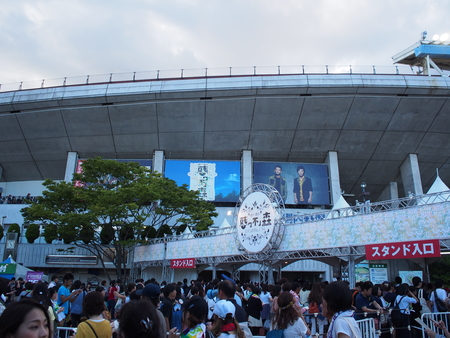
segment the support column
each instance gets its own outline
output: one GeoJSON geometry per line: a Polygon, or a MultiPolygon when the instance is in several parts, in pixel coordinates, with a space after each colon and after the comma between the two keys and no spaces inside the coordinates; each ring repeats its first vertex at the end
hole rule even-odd
{"type": "Polygon", "coordinates": [[[325,160],[325,163],[328,165],[330,178],[329,179],[330,183],[331,199],[331,204],[334,205],[339,199],[341,195],[341,190],[339,173],[339,169],[337,152],[333,151],[329,151],[325,160]]]}
{"type": "Polygon", "coordinates": [[[0,180],[1,178],[3,173],[3,169],[1,165],[0,166],[0,180]]]}
{"type": "Polygon", "coordinates": [[[273,285],[275,284],[273,274],[273,266],[271,262],[270,261],[266,264],[268,264],[268,283],[269,285],[273,285]]]}
{"type": "Polygon", "coordinates": [[[397,182],[390,182],[383,191],[380,195],[378,199],[380,201],[394,200],[399,198],[398,193],[398,186],[397,182]]]}
{"type": "Polygon", "coordinates": [[[157,150],[154,152],[152,170],[162,174],[164,174],[164,151],[160,150],[157,150]]]}
{"type": "Polygon", "coordinates": [[[252,151],[248,150],[244,150],[242,151],[241,160],[241,184],[242,192],[246,190],[253,182],[253,168],[252,151]]]}
{"type": "Polygon", "coordinates": [[[423,190],[421,181],[420,172],[417,154],[409,154],[403,163],[400,168],[405,195],[408,196],[411,191],[415,196],[423,194],[423,190]]]}
{"type": "Polygon", "coordinates": [[[75,173],[78,159],[78,155],[77,152],[68,152],[66,164],[66,168],[65,172],[64,181],[69,182],[71,182],[73,178],[73,174],[75,173]]]}
{"type": "Polygon", "coordinates": [[[355,263],[353,255],[350,254],[349,256],[348,265],[348,280],[350,284],[350,289],[353,289],[355,285],[356,281],[355,270],[355,263]]]}

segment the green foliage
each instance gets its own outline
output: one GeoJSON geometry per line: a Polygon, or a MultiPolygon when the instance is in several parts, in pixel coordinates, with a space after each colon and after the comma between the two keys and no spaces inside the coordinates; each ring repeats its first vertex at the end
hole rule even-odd
{"type": "Polygon", "coordinates": [[[46,243],[50,244],[55,240],[58,238],[58,233],[57,226],[54,224],[49,224],[45,226],[43,233],[44,238],[46,242],[46,243]]]}
{"type": "Polygon", "coordinates": [[[445,285],[448,286],[450,285],[450,276],[447,271],[450,271],[450,257],[444,256],[442,256],[439,260],[429,265],[429,269],[431,278],[431,282],[434,283],[436,279],[440,278],[441,279],[442,279],[445,285]]]}
{"type": "Polygon", "coordinates": [[[108,247],[114,248],[114,259],[119,279],[122,274],[122,270],[126,268],[121,260],[136,245],[143,243],[148,239],[173,234],[180,224],[199,230],[206,230],[213,224],[212,217],[217,216],[214,204],[199,199],[198,192],[189,190],[186,185],[179,187],[175,182],[133,162],[121,162],[96,158],[83,161],[83,173],[75,175],[72,183],[47,180],[43,183],[46,189],[36,203],[22,209],[22,215],[27,222],[35,222],[45,226],[44,236],[50,244],[52,239],[61,238],[66,243],[73,243],[89,250],[102,261],[108,247]],[[83,186],[74,186],[76,181],[83,182],[83,186]]]}
{"type": "Polygon", "coordinates": [[[28,225],[28,227],[26,231],[25,236],[27,239],[28,243],[34,243],[35,240],[39,238],[40,234],[39,227],[37,224],[31,223],[33,224],[28,225]]]}
{"type": "Polygon", "coordinates": [[[9,226],[8,231],[10,233],[16,233],[20,235],[20,231],[21,231],[19,224],[15,223],[14,223],[9,226]]]}

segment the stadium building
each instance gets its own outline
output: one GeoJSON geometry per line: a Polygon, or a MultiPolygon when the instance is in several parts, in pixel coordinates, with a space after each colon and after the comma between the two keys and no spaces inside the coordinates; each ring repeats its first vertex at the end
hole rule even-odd
{"type": "MultiPolygon", "coordinates": [[[[197,236],[187,233],[178,238],[159,240],[137,249],[128,262],[131,275],[176,281],[202,274],[208,279],[224,273],[239,278],[256,280],[262,276],[284,276],[290,279],[331,280],[335,277],[352,275],[366,256],[366,244],[407,243],[422,240],[437,240],[442,253],[448,250],[450,212],[446,182],[450,182],[450,79],[423,63],[433,59],[430,50],[416,56],[405,51],[396,63],[408,63],[409,67],[370,68],[370,73],[358,72],[356,68],[331,70],[326,66],[320,72],[308,73],[304,66],[297,69],[252,69],[247,74],[242,68],[238,74],[207,70],[202,74],[190,74],[184,70],[176,77],[158,72],[154,75],[133,73],[129,78],[87,79],[81,83],[72,83],[69,78],[54,87],[45,82],[37,88],[1,89],[0,94],[0,188],[3,202],[0,206],[1,225],[7,230],[12,223],[21,225],[22,235],[17,243],[5,236],[0,242],[0,251],[5,258],[10,254],[20,263],[31,269],[50,275],[74,271],[77,279],[96,281],[104,277],[99,263],[87,252],[75,247],[73,254],[61,254],[59,250],[70,246],[57,241],[48,246],[41,238],[33,244],[26,243],[20,210],[25,205],[13,203],[9,198],[42,195],[44,179],[70,180],[81,159],[99,156],[109,159],[136,160],[168,177],[202,191],[203,197],[216,203],[219,214],[211,231],[197,236]],[[284,212],[285,224],[276,250],[264,257],[247,253],[237,246],[235,239],[236,205],[240,196],[255,183],[276,185],[282,199],[278,206],[284,212]],[[189,258],[197,260],[195,266],[185,269],[170,269],[169,262],[189,258]],[[209,185],[203,189],[197,173],[203,171],[209,175],[209,185]],[[217,244],[217,252],[207,247],[206,242],[217,244]],[[301,170],[307,180],[298,187],[301,170]],[[413,67],[419,66],[427,72],[417,74],[413,67]]],[[[422,271],[427,278],[427,264],[438,258],[382,259],[363,263],[369,269],[369,262],[384,266],[386,279],[391,280],[402,271],[422,271]]],[[[439,68],[445,70],[446,63],[439,58],[439,68]]]]}

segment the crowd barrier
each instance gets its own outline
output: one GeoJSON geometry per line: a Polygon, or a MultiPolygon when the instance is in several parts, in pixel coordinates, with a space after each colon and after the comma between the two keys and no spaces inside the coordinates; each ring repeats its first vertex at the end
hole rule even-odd
{"type": "MultiPolygon", "coordinates": [[[[433,320],[434,321],[438,322],[442,320],[445,324],[445,325],[449,330],[450,316],[450,312],[442,312],[440,313],[427,313],[422,315],[421,318],[422,320],[430,329],[439,334],[444,335],[444,332],[443,332],[437,327],[433,324],[433,320]]],[[[427,337],[425,330],[422,330],[422,337],[425,338],[427,337]]],[[[411,324],[416,326],[420,326],[418,323],[416,324],[411,324]]]]}
{"type": "Polygon", "coordinates": [[[62,338],[67,338],[71,337],[74,333],[74,328],[70,327],[57,327],[57,331],[55,337],[62,338]]]}

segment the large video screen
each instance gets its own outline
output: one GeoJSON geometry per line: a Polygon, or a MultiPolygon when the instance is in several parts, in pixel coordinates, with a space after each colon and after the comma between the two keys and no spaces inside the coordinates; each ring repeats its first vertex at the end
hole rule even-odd
{"type": "Polygon", "coordinates": [[[254,162],[254,183],[264,183],[274,186],[280,193],[286,204],[321,205],[329,205],[330,202],[328,166],[324,164],[281,163],[271,162],[254,162]]]}
{"type": "Polygon", "coordinates": [[[221,202],[237,202],[240,195],[240,161],[200,161],[178,160],[166,160],[165,165],[165,177],[169,178],[177,182],[178,185],[187,184],[190,190],[198,190],[202,199],[210,201],[221,202]]]}

